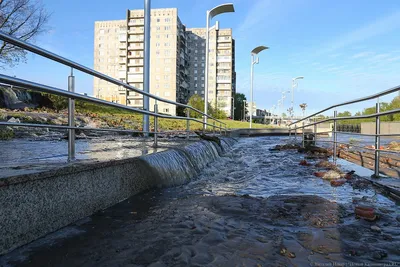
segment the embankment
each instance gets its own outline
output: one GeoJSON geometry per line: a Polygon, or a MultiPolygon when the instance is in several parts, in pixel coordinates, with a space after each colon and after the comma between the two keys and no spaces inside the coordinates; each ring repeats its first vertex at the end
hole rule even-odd
{"type": "Polygon", "coordinates": [[[117,203],[139,192],[156,187],[171,186],[184,183],[195,177],[207,164],[216,160],[236,142],[231,138],[222,138],[220,146],[214,142],[202,141],[191,144],[178,149],[173,149],[136,158],[85,164],[75,164],[55,170],[39,173],[4,178],[0,180],[0,245],[0,255],[5,253],[78,220],[117,203]]]}

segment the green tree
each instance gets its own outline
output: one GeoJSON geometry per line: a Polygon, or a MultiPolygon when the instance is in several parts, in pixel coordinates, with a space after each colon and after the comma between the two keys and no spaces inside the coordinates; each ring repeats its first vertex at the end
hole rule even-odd
{"type": "Polygon", "coordinates": [[[351,117],[352,116],[351,112],[347,111],[343,111],[345,112],[339,112],[337,116],[340,117],[351,117]]]}
{"type": "Polygon", "coordinates": [[[246,98],[244,94],[240,93],[236,93],[234,96],[234,118],[232,119],[236,120],[240,120],[243,118],[244,106],[244,100],[246,100],[246,98]]]}
{"type": "MultiPolygon", "coordinates": [[[[201,111],[204,112],[204,101],[200,95],[195,94],[191,96],[188,102],[188,105],[201,111]]],[[[202,115],[199,113],[190,109],[189,112],[190,117],[195,118],[202,118],[202,115]]]]}

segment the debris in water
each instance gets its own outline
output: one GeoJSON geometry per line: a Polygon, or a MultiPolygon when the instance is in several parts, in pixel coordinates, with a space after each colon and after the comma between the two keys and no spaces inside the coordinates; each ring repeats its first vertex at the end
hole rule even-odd
{"type": "Polygon", "coordinates": [[[326,173],[327,172],[314,172],[314,176],[322,178],[326,173]]]}
{"type": "Polygon", "coordinates": [[[327,172],[323,176],[322,178],[328,180],[332,180],[339,179],[341,178],[341,174],[340,173],[336,171],[331,170],[327,172]]]}
{"type": "Polygon", "coordinates": [[[381,231],[381,229],[377,226],[373,225],[375,226],[371,226],[371,229],[372,231],[380,233],[381,231]]]}

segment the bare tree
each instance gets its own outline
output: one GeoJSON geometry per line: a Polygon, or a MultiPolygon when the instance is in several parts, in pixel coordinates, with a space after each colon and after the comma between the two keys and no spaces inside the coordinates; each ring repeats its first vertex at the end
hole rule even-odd
{"type": "MultiPolygon", "coordinates": [[[[48,21],[49,17],[42,4],[39,0],[0,0],[0,31],[25,41],[32,40],[39,34],[45,31],[45,26],[48,21]]],[[[21,62],[26,62],[26,51],[20,48],[4,42],[0,40],[0,67],[13,66],[21,62]]]]}

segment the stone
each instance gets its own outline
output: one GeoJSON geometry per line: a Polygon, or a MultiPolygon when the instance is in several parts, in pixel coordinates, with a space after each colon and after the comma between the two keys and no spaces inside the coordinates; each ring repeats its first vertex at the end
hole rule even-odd
{"type": "Polygon", "coordinates": [[[13,117],[9,119],[8,122],[13,123],[21,123],[21,122],[17,117],[17,119],[13,117]]]}
{"type": "Polygon", "coordinates": [[[379,232],[380,234],[381,230],[378,226],[371,226],[371,230],[375,232],[379,232]]]}
{"type": "Polygon", "coordinates": [[[378,251],[373,252],[372,257],[377,260],[381,260],[382,258],[387,257],[387,253],[386,252],[382,250],[378,250],[378,251]]]}
{"type": "Polygon", "coordinates": [[[323,175],[323,177],[321,178],[328,180],[332,180],[339,179],[341,178],[341,174],[338,172],[331,170],[327,172],[323,175]]]}

